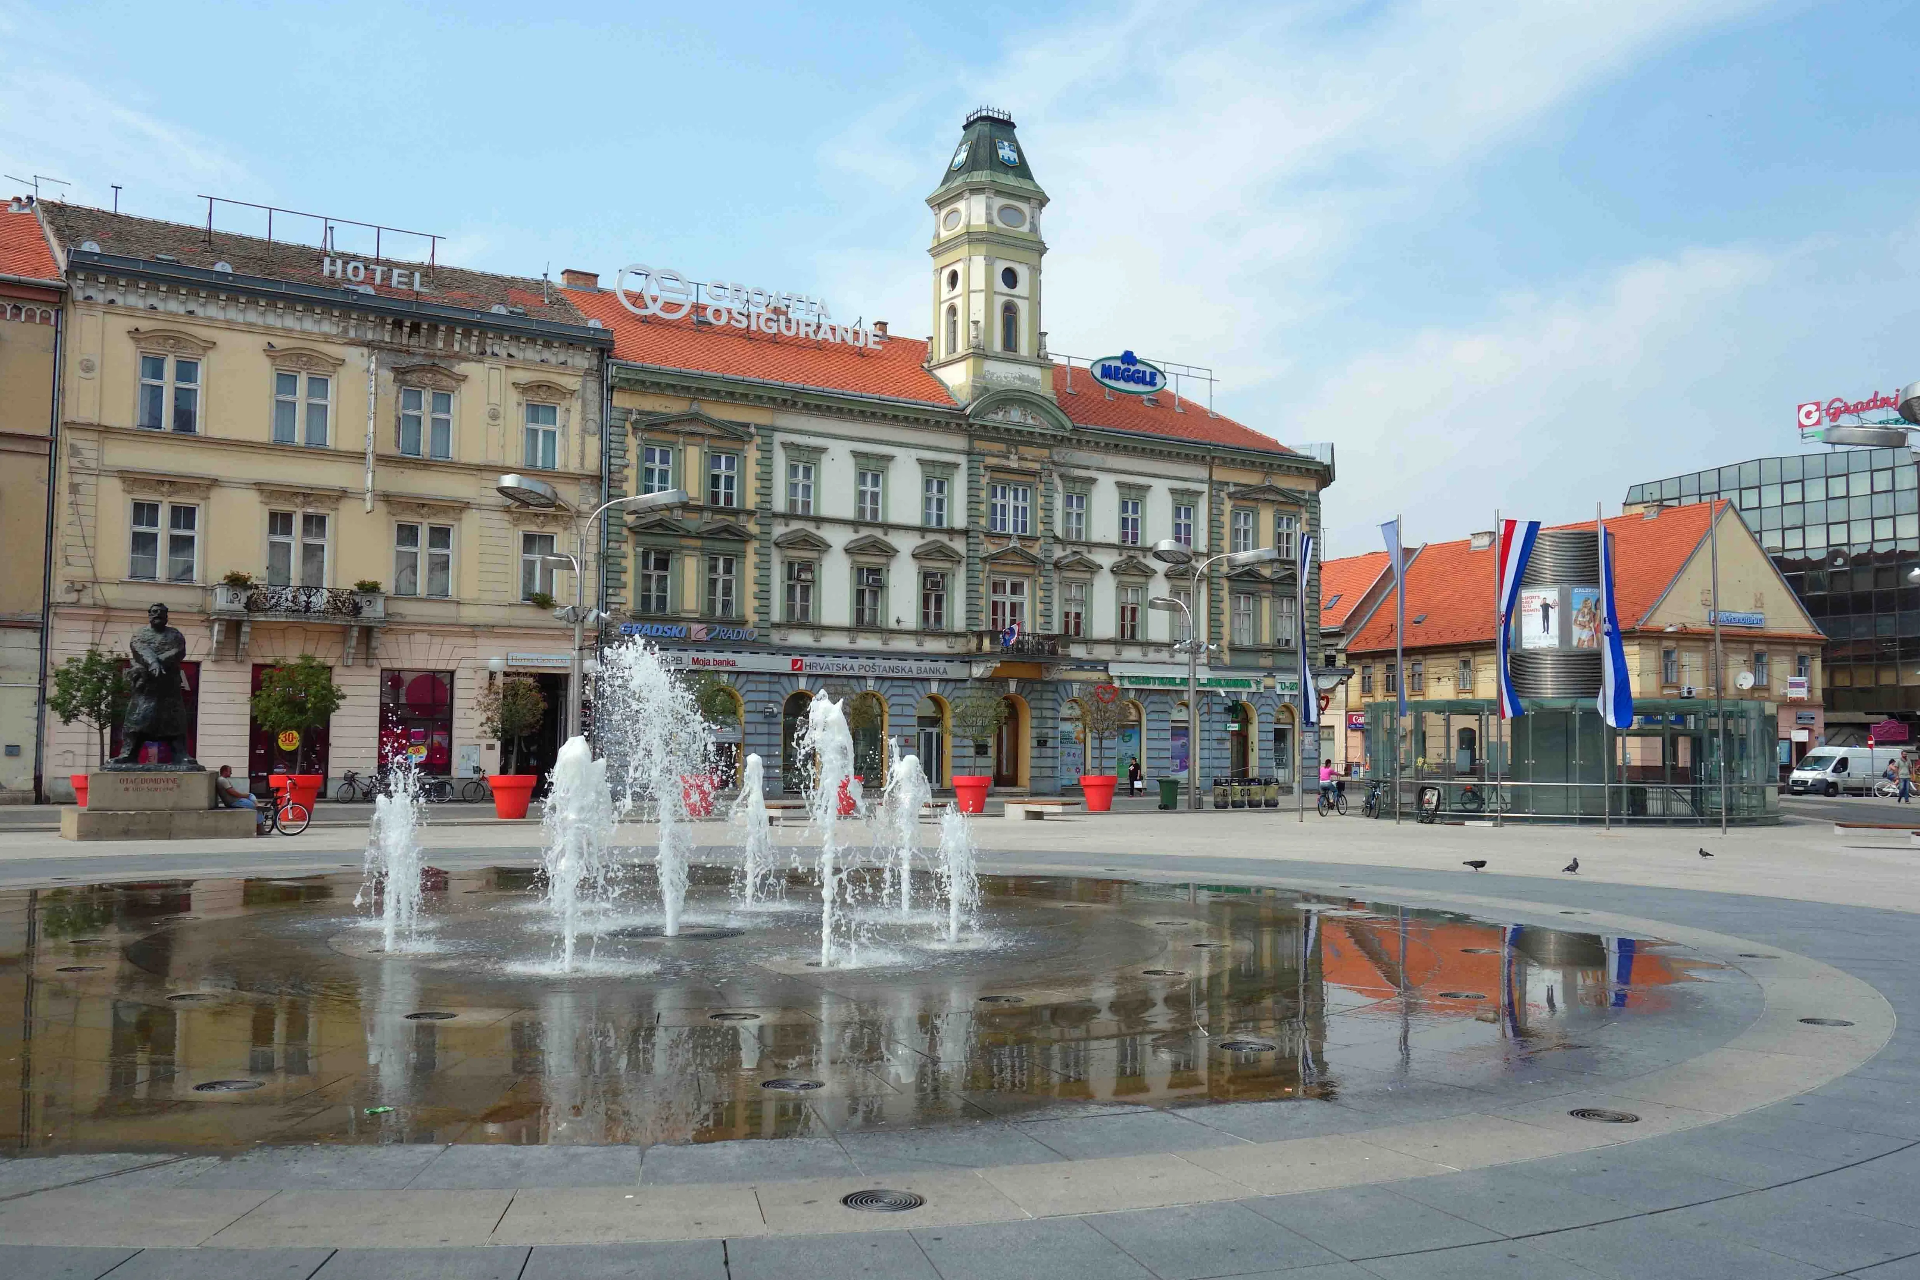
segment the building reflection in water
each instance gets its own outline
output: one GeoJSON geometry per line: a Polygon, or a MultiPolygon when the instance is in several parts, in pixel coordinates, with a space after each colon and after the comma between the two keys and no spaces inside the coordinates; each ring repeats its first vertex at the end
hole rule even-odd
{"type": "MultiPolygon", "coordinates": [[[[766,1138],[1040,1114],[1081,1104],[1187,1105],[1281,1099],[1364,1100],[1414,1080],[1480,1084],[1539,1062],[1578,1071],[1621,1025],[1700,1010],[1723,970],[1670,945],[1230,886],[1159,886],[1104,880],[988,878],[985,914],[1008,938],[1004,952],[928,958],[901,968],[820,974],[780,947],[777,928],[667,957],[655,973],[605,980],[514,976],[483,947],[429,964],[368,954],[351,915],[352,881],[207,880],[0,895],[0,988],[21,1014],[2,1055],[18,1068],[4,1114],[12,1148],[240,1147],[257,1142],[641,1143],[766,1138]],[[196,1088],[218,1080],[244,1083],[231,1093],[196,1088]]],[[[531,934],[523,871],[458,875],[433,905],[440,912],[482,909],[499,938],[531,934]]]]}

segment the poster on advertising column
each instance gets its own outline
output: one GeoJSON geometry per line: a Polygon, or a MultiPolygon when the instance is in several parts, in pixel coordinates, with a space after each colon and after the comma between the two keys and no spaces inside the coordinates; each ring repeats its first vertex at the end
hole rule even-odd
{"type": "Polygon", "coordinates": [[[1572,642],[1575,649],[1599,650],[1601,646],[1604,619],[1599,590],[1594,587],[1572,587],[1570,591],[1572,614],[1572,642]]]}
{"type": "Polygon", "coordinates": [[[1518,620],[1520,644],[1521,649],[1558,648],[1561,606],[1557,589],[1522,589],[1516,613],[1518,620]]]}

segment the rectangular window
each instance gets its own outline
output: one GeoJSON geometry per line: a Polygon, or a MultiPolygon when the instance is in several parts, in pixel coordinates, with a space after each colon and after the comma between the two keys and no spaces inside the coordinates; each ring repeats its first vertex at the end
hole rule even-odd
{"type": "Polygon", "coordinates": [[[1142,501],[1137,498],[1122,498],[1119,504],[1119,541],[1123,546],[1140,546],[1142,530],[1142,501]]]}
{"type": "Polygon", "coordinates": [[[811,516],[814,512],[814,494],[815,468],[812,462],[789,461],[787,469],[787,509],[790,514],[811,516]]]}
{"type": "Polygon", "coordinates": [[[1754,651],[1752,666],[1755,687],[1764,690],[1770,688],[1770,654],[1764,650],[1754,651]]]}
{"type": "Polygon", "coordinates": [[[1258,643],[1257,621],[1255,611],[1255,597],[1246,593],[1235,593],[1232,598],[1231,623],[1231,642],[1237,646],[1249,646],[1258,643]]]}
{"type": "Polygon", "coordinates": [[[739,504],[739,493],[738,486],[740,459],[738,455],[727,453],[709,454],[708,467],[707,504],[719,508],[737,508],[739,504]]]}
{"type": "Polygon", "coordinates": [[[673,488],[673,448],[669,446],[645,445],[642,451],[641,494],[665,492],[673,488]]]}
{"type": "Polygon", "coordinates": [[[1398,676],[1397,663],[1387,663],[1384,668],[1385,692],[1391,694],[1398,692],[1398,676]]]}
{"type": "Polygon", "coordinates": [[[1194,508],[1191,504],[1179,503],[1173,506],[1173,539],[1181,545],[1189,548],[1193,546],[1194,508]]]}
{"type": "Polygon", "coordinates": [[[521,539],[521,598],[524,602],[537,593],[553,595],[554,567],[546,558],[556,553],[556,535],[549,533],[537,533],[523,532],[521,539]]]}
{"type": "Polygon", "coordinates": [[[1230,550],[1234,552],[1248,551],[1254,549],[1254,529],[1255,513],[1250,510],[1235,510],[1231,513],[1230,550]]]}
{"type": "Polygon", "coordinates": [[[268,584],[275,586],[292,585],[296,543],[295,534],[296,513],[289,511],[268,511],[268,584]]]}
{"type": "Polygon", "coordinates": [[[1029,486],[999,483],[989,486],[989,532],[1009,535],[1024,536],[1030,534],[1031,490],[1029,486]]]}
{"type": "Polygon", "coordinates": [[[409,522],[395,525],[395,552],[394,591],[396,595],[446,598],[450,596],[451,574],[452,525],[424,525],[409,522]]]}
{"type": "Polygon", "coordinates": [[[921,630],[944,631],[947,625],[947,574],[940,572],[923,572],[921,576],[921,630]]]}
{"type": "Polygon", "coordinates": [[[856,566],[854,570],[853,625],[857,627],[880,627],[884,625],[884,603],[885,571],[879,567],[856,566]]]}
{"type": "Polygon", "coordinates": [[[946,477],[928,476],[923,480],[923,526],[931,528],[945,528],[948,524],[948,481],[946,477]]]}
{"type": "Polygon", "coordinates": [[[550,404],[526,404],[525,409],[524,432],[524,465],[538,469],[557,469],[559,462],[558,431],[557,423],[558,406],[550,404]]]}
{"type": "Polygon", "coordinates": [[[153,430],[170,430],[177,433],[192,434],[197,432],[201,385],[201,367],[198,359],[142,354],[140,358],[140,383],[137,426],[153,430]]]}
{"type": "Polygon", "coordinates": [[[706,612],[708,616],[723,619],[737,618],[737,556],[723,554],[707,556],[706,612]]]}
{"type": "Polygon", "coordinates": [[[1064,583],[1064,600],[1062,614],[1062,634],[1071,637],[1084,638],[1086,634],[1085,622],[1088,605],[1089,582],[1071,580],[1064,583]]]}
{"type": "Polygon", "coordinates": [[[1360,677],[1361,693],[1366,695],[1373,693],[1373,668],[1369,663],[1361,667],[1360,677]]]}
{"type": "Polygon", "coordinates": [[[129,578],[154,581],[158,579],[161,512],[161,504],[156,502],[134,502],[132,508],[129,578]]]}
{"type": "Polygon", "coordinates": [[[643,615],[663,615],[669,612],[671,572],[671,557],[668,551],[653,549],[643,549],[640,554],[635,611],[643,615]]]}
{"type": "Polygon", "coordinates": [[[1275,526],[1275,544],[1280,558],[1284,560],[1292,560],[1296,558],[1297,550],[1297,537],[1299,530],[1299,517],[1295,514],[1281,513],[1276,515],[1275,526]]]}
{"type": "Polygon", "coordinates": [[[992,630],[1003,632],[1013,625],[1025,630],[1027,619],[1028,584],[1026,579],[997,577],[990,580],[989,602],[990,606],[989,620],[992,630]]]}
{"type": "Polygon", "coordinates": [[[1456,691],[1459,696],[1472,697],[1475,687],[1475,679],[1474,664],[1472,658],[1460,658],[1458,664],[1456,683],[1456,691]]]}
{"type": "Polygon", "coordinates": [[[303,443],[310,446],[324,447],[328,444],[331,377],[306,375],[303,396],[301,374],[276,370],[272,438],[275,443],[303,443]],[[304,432],[300,429],[304,410],[304,432]]]}
{"type": "Polygon", "coordinates": [[[1661,680],[1663,685],[1676,685],[1680,684],[1679,663],[1679,656],[1677,650],[1672,648],[1662,649],[1661,664],[1661,680]]]}
{"type": "Polygon", "coordinates": [[[1069,492],[1063,495],[1063,514],[1062,535],[1065,540],[1085,542],[1087,535],[1087,507],[1088,497],[1085,493],[1069,492]]]}
{"type": "Polygon", "coordinates": [[[813,621],[813,608],[815,577],[815,564],[809,561],[788,561],[785,567],[785,618],[790,623],[809,623],[813,621]]]}
{"type": "Polygon", "coordinates": [[[1811,656],[1807,654],[1797,654],[1795,660],[1795,673],[1797,677],[1804,679],[1810,679],[1811,671],[1811,656]]]}
{"type": "Polygon", "coordinates": [[[1129,585],[1119,588],[1118,639],[1136,641],[1141,638],[1140,627],[1144,590],[1142,586],[1129,585]]]}
{"type": "Polygon", "coordinates": [[[400,392],[400,415],[398,450],[402,455],[447,460],[451,459],[451,393],[404,386],[400,392]]]}
{"type": "Polygon", "coordinates": [[[322,513],[301,513],[300,585],[306,587],[322,587],[326,586],[328,516],[322,513]]]}
{"type": "Polygon", "coordinates": [[[1193,640],[1191,619],[1194,602],[1193,592],[1190,586],[1182,586],[1172,589],[1172,597],[1187,607],[1185,611],[1176,617],[1174,624],[1177,630],[1178,639],[1183,643],[1193,640]]]}
{"type": "Polygon", "coordinates": [[[877,523],[883,519],[883,505],[882,500],[883,472],[863,469],[857,473],[856,519],[877,523]]]}
{"type": "Polygon", "coordinates": [[[1424,693],[1424,665],[1422,660],[1414,660],[1408,664],[1408,693],[1424,693]]]}

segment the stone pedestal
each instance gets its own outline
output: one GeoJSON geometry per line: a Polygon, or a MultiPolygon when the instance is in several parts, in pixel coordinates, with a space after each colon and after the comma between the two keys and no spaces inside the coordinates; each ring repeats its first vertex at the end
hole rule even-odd
{"type": "Polygon", "coordinates": [[[73,840],[158,840],[254,837],[256,820],[252,810],[215,808],[215,774],[203,771],[163,771],[105,770],[88,773],[88,805],[62,807],[61,837],[73,840]]]}

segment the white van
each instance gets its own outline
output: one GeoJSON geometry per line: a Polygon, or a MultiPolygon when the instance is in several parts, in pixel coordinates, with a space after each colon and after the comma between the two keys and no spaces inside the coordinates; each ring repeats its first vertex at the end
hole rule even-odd
{"type": "Polygon", "coordinates": [[[1787,784],[1790,794],[1819,794],[1833,796],[1845,792],[1868,794],[1881,782],[1888,763],[1897,761],[1902,753],[1899,748],[1822,746],[1808,753],[1792,770],[1787,784]]]}

